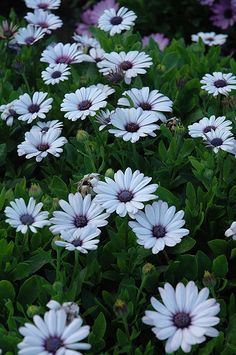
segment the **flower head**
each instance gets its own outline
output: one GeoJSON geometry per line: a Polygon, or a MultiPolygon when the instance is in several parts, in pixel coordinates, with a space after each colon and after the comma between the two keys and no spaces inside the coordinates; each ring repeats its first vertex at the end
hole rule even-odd
{"type": "Polygon", "coordinates": [[[134,21],[135,21],[137,17],[133,11],[129,11],[126,7],[122,7],[117,11],[113,8],[105,10],[101,17],[98,20],[98,27],[106,32],[109,32],[110,35],[113,36],[120,33],[125,30],[129,30],[133,25],[134,27],[134,21]]]}
{"type": "Polygon", "coordinates": [[[1,118],[2,120],[6,122],[7,126],[12,126],[13,124],[14,118],[18,117],[18,116],[15,110],[14,105],[14,104],[16,100],[14,100],[8,104],[2,105],[0,106],[1,118]]]}
{"type": "Polygon", "coordinates": [[[184,352],[187,353],[191,351],[191,346],[195,344],[200,344],[206,340],[206,336],[215,337],[218,335],[218,331],[213,327],[220,322],[220,318],[215,316],[220,312],[220,306],[213,297],[208,300],[209,294],[208,288],[204,288],[199,292],[194,282],[190,281],[185,287],[183,283],[178,283],[175,289],[168,283],[164,284],[164,288],[159,287],[159,290],[163,303],[159,302],[156,298],[152,297],[150,301],[155,311],[146,311],[145,315],[142,319],[144,323],[153,326],[152,330],[158,339],[163,340],[167,339],[165,350],[168,354],[176,351],[181,347],[184,352]]]}
{"type": "Polygon", "coordinates": [[[164,122],[166,121],[166,117],[162,112],[172,112],[173,102],[167,97],[162,94],[157,90],[152,90],[148,87],[144,87],[140,89],[133,88],[130,90],[124,92],[122,96],[125,97],[120,98],[117,105],[123,106],[130,107],[132,103],[135,108],[140,108],[145,111],[151,113],[159,119],[164,122]]]}
{"type": "Polygon", "coordinates": [[[96,194],[94,201],[102,205],[107,211],[109,213],[115,212],[122,217],[126,216],[127,212],[131,217],[137,213],[139,209],[143,209],[144,207],[143,201],[144,202],[158,198],[152,193],[156,191],[158,184],[152,184],[148,185],[151,180],[151,177],[145,177],[144,174],[137,170],[133,173],[131,169],[127,168],[124,173],[120,170],[114,174],[114,180],[108,177],[105,177],[105,182],[99,181],[97,185],[94,189],[96,194]]]}
{"type": "Polygon", "coordinates": [[[31,130],[36,130],[43,134],[45,134],[51,129],[56,129],[60,131],[61,132],[63,125],[63,123],[57,120],[52,120],[54,121],[40,122],[36,122],[38,123],[34,126],[32,126],[31,130]]]}
{"type": "Polygon", "coordinates": [[[18,145],[18,149],[17,151],[19,156],[26,155],[26,159],[29,159],[35,157],[37,162],[41,162],[48,154],[50,154],[58,158],[63,151],[62,146],[67,143],[67,139],[64,137],[60,137],[61,129],[49,129],[45,134],[45,130],[38,130],[33,128],[28,132],[26,132],[25,137],[25,141],[18,145]]]}
{"type": "Polygon", "coordinates": [[[224,34],[217,34],[214,32],[200,32],[192,35],[191,38],[193,42],[198,42],[200,38],[203,42],[203,43],[209,46],[219,45],[223,45],[226,42],[228,35],[224,34]]]}
{"type": "Polygon", "coordinates": [[[210,18],[210,19],[214,25],[223,29],[227,29],[229,27],[233,26],[236,22],[236,5],[234,1],[230,0],[221,0],[218,2],[213,4],[211,8],[213,14],[210,18]]]}
{"type": "Polygon", "coordinates": [[[85,15],[82,15],[82,19],[85,23],[92,24],[97,24],[100,17],[101,17],[105,10],[113,8],[113,9],[117,10],[119,6],[118,3],[115,2],[115,0],[102,0],[93,6],[92,10],[88,10],[91,12],[87,12],[87,15],[85,19],[85,15]]]}
{"type": "Polygon", "coordinates": [[[65,117],[70,120],[75,121],[79,119],[84,120],[88,116],[95,116],[97,111],[101,108],[104,108],[107,104],[106,97],[107,99],[107,94],[101,89],[96,86],[91,86],[89,87],[83,87],[77,90],[73,93],[66,94],[62,104],[61,105],[61,111],[66,112],[65,117]]]}
{"type": "Polygon", "coordinates": [[[190,136],[194,138],[199,137],[205,138],[205,133],[207,133],[213,130],[219,129],[221,131],[231,131],[232,127],[232,123],[230,120],[226,120],[226,116],[216,117],[213,115],[209,117],[211,118],[203,117],[200,121],[188,126],[189,134],[190,136]]]}
{"type": "Polygon", "coordinates": [[[39,40],[43,38],[46,33],[46,30],[42,28],[29,24],[27,27],[23,28],[19,28],[14,38],[17,44],[26,45],[32,45],[39,40]]]}
{"type": "Polygon", "coordinates": [[[45,62],[51,64],[71,64],[83,62],[85,58],[83,52],[80,51],[76,43],[70,44],[57,43],[55,46],[50,46],[43,51],[41,57],[40,61],[45,62]]]}
{"type": "Polygon", "coordinates": [[[232,132],[228,130],[221,130],[218,128],[214,130],[212,128],[210,132],[205,133],[204,144],[205,142],[206,146],[212,148],[212,150],[217,154],[219,150],[223,150],[229,152],[233,154],[234,149],[235,145],[235,140],[233,136],[232,137],[232,132]]]}
{"type": "Polygon", "coordinates": [[[0,26],[0,39],[11,39],[17,31],[17,26],[15,25],[11,22],[10,23],[6,20],[3,20],[0,26]]]}
{"type": "Polygon", "coordinates": [[[51,220],[52,225],[50,229],[52,233],[57,234],[64,230],[72,233],[76,231],[84,228],[89,225],[97,227],[101,227],[107,225],[107,218],[109,217],[109,213],[103,213],[104,208],[92,199],[90,193],[84,197],[78,192],[75,194],[69,194],[68,199],[69,202],[60,199],[59,204],[63,211],[55,211],[51,220]]]}
{"type": "Polygon", "coordinates": [[[38,117],[39,118],[43,119],[46,117],[46,113],[48,113],[52,107],[51,103],[52,103],[53,99],[51,98],[45,100],[47,93],[39,92],[35,92],[32,97],[32,98],[26,93],[20,96],[19,99],[14,102],[14,108],[16,112],[19,116],[18,119],[30,123],[38,117]]]}
{"type": "Polygon", "coordinates": [[[25,18],[28,23],[40,28],[45,29],[49,35],[52,31],[62,27],[63,23],[59,17],[53,14],[48,12],[41,9],[37,9],[33,12],[35,13],[28,12],[25,18]]]}
{"type": "Polygon", "coordinates": [[[43,71],[41,75],[46,85],[53,85],[57,84],[62,81],[68,80],[68,78],[70,74],[70,69],[68,65],[66,64],[51,64],[43,71]]]}
{"type": "Polygon", "coordinates": [[[59,8],[61,3],[61,0],[25,0],[26,6],[29,8],[35,9],[50,10],[54,10],[59,8]]]}
{"type": "Polygon", "coordinates": [[[125,83],[130,84],[132,78],[137,76],[139,74],[146,74],[146,68],[148,68],[152,65],[152,61],[151,57],[143,52],[131,51],[127,53],[123,52],[118,53],[114,52],[104,54],[105,59],[101,61],[97,64],[100,69],[100,72],[107,76],[112,71],[121,70],[124,74],[125,83]]]}
{"type": "Polygon", "coordinates": [[[184,215],[184,211],[180,211],[176,212],[176,208],[173,206],[169,207],[166,202],[160,200],[157,202],[155,202],[151,205],[145,205],[145,212],[139,211],[135,216],[136,221],[129,222],[129,226],[130,226],[137,237],[137,243],[144,246],[145,249],[152,249],[152,253],[156,254],[161,251],[167,246],[172,247],[181,242],[181,239],[185,236],[189,234],[189,230],[181,227],[186,223],[183,219],[184,215]]]}
{"type": "Polygon", "coordinates": [[[89,53],[90,61],[93,62],[97,63],[103,60],[104,59],[104,55],[105,51],[101,48],[97,47],[99,48],[91,48],[89,51],[89,53]]]}
{"type": "Polygon", "coordinates": [[[236,240],[236,222],[233,222],[230,227],[230,228],[225,231],[225,236],[228,237],[232,237],[233,240],[236,240]]]}
{"type": "Polygon", "coordinates": [[[78,48],[84,52],[87,53],[88,50],[92,48],[101,48],[100,43],[94,38],[93,37],[86,34],[81,35],[75,34],[74,34],[73,38],[77,43],[78,44],[78,48]]]}
{"type": "Polygon", "coordinates": [[[24,234],[29,230],[36,234],[38,228],[42,228],[47,225],[50,225],[50,222],[47,220],[48,216],[48,211],[41,211],[43,203],[36,204],[35,198],[31,197],[30,198],[27,206],[23,198],[21,198],[10,202],[10,206],[6,207],[4,212],[5,212],[7,218],[6,221],[8,223],[14,228],[15,228],[17,232],[20,232],[24,234]]]}
{"type": "MultiPolygon", "coordinates": [[[[37,315],[33,317],[34,324],[26,323],[23,327],[19,328],[19,331],[24,337],[23,341],[17,345],[19,349],[18,355],[29,354],[37,355],[41,354],[50,355],[55,354],[78,353],[74,350],[87,350],[91,348],[90,344],[81,342],[85,338],[88,336],[90,330],[90,326],[82,326],[83,320],[79,315],[77,318],[73,319],[71,323],[67,324],[67,314],[64,308],[61,308],[57,310],[52,309],[45,313],[44,319],[37,315]]],[[[79,351],[78,354],[82,354],[79,351]]]]}
{"type": "Polygon", "coordinates": [[[101,110],[96,116],[96,121],[100,124],[99,129],[99,131],[103,130],[105,127],[111,124],[111,114],[115,112],[113,111],[115,110],[111,111],[107,109],[108,110],[101,110]]]}
{"type": "Polygon", "coordinates": [[[143,37],[142,42],[142,43],[144,47],[148,45],[150,40],[151,39],[152,39],[156,42],[158,46],[161,51],[165,51],[164,50],[168,45],[170,41],[169,39],[164,36],[164,34],[158,33],[153,33],[148,36],[143,37]]]}
{"type": "Polygon", "coordinates": [[[201,88],[205,90],[210,94],[214,95],[212,96],[216,96],[219,94],[223,95],[228,96],[229,92],[236,89],[236,77],[231,73],[225,74],[221,72],[213,72],[213,74],[207,74],[203,77],[201,81],[200,81],[202,85],[201,88]]]}

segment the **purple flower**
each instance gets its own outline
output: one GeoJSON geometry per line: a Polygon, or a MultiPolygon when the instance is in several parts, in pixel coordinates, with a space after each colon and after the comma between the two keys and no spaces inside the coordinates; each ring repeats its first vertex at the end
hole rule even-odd
{"type": "Polygon", "coordinates": [[[212,6],[214,2],[214,0],[199,0],[200,4],[203,5],[212,6]]]}
{"type": "Polygon", "coordinates": [[[223,29],[226,29],[234,25],[236,21],[236,1],[234,0],[221,0],[220,2],[215,4],[212,6],[212,10],[214,14],[210,18],[214,25],[223,29]]]}
{"type": "Polygon", "coordinates": [[[143,37],[142,42],[143,46],[144,46],[148,45],[151,38],[157,43],[160,50],[163,51],[165,48],[169,43],[170,42],[168,38],[164,37],[164,35],[160,33],[153,33],[148,36],[143,37]]]}
{"type": "Polygon", "coordinates": [[[81,20],[82,20],[84,24],[91,25],[95,24],[92,19],[92,17],[93,11],[91,9],[87,9],[87,10],[83,12],[81,16],[81,20]]]}
{"type": "Polygon", "coordinates": [[[77,23],[76,27],[75,32],[80,35],[86,35],[91,36],[91,32],[89,30],[89,25],[84,23],[77,23]]]}

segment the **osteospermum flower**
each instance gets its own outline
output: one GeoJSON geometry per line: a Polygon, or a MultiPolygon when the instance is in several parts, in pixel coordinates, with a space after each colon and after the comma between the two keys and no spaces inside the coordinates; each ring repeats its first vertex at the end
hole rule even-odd
{"type": "Polygon", "coordinates": [[[225,74],[221,72],[213,72],[213,74],[207,74],[203,77],[201,81],[200,81],[202,85],[201,88],[207,91],[209,94],[213,94],[213,96],[218,96],[216,95],[221,94],[227,96],[228,96],[229,92],[236,89],[236,77],[231,73],[225,74]]]}
{"type": "Polygon", "coordinates": [[[102,90],[95,87],[83,87],[79,89],[74,93],[70,93],[65,95],[63,102],[61,105],[61,111],[66,112],[65,117],[70,120],[75,121],[79,119],[84,120],[88,116],[92,116],[96,115],[96,113],[100,108],[104,108],[107,104],[106,100],[107,96],[102,90]]]}
{"type": "Polygon", "coordinates": [[[27,22],[37,27],[39,27],[46,30],[46,31],[49,35],[52,31],[62,27],[63,23],[59,17],[53,14],[48,12],[41,9],[37,9],[33,12],[35,13],[28,12],[25,18],[27,22]]]}
{"type": "Polygon", "coordinates": [[[43,51],[41,57],[40,61],[55,65],[60,63],[67,64],[71,64],[83,62],[85,58],[83,53],[79,50],[77,45],[76,43],[70,44],[57,43],[55,46],[50,46],[43,51]]]}
{"type": "Polygon", "coordinates": [[[75,350],[87,350],[91,348],[90,344],[82,342],[81,341],[89,335],[90,327],[88,326],[82,326],[83,321],[81,317],[74,318],[68,325],[67,322],[67,312],[62,308],[58,310],[52,309],[45,313],[43,318],[37,315],[33,317],[34,324],[27,323],[19,329],[20,334],[24,336],[24,338],[22,342],[18,344],[19,351],[19,355],[31,354],[38,355],[45,354],[43,355],[62,354],[83,354],[75,350]]]}
{"type": "Polygon", "coordinates": [[[51,220],[52,225],[50,229],[53,234],[61,233],[62,229],[72,233],[89,225],[97,227],[102,227],[107,225],[108,221],[106,220],[109,216],[109,213],[103,213],[104,209],[102,206],[96,203],[92,199],[90,193],[83,198],[81,194],[78,192],[75,194],[69,194],[68,199],[69,202],[60,199],[59,204],[63,211],[54,211],[53,216],[51,220]]]}
{"type": "Polygon", "coordinates": [[[89,49],[94,48],[99,48],[101,47],[99,41],[94,38],[85,34],[83,35],[74,34],[73,39],[77,42],[78,46],[83,52],[87,52],[89,49]]]}
{"type": "Polygon", "coordinates": [[[157,44],[160,50],[163,51],[168,45],[170,41],[170,40],[163,35],[164,34],[158,33],[153,33],[148,36],[143,37],[142,42],[142,43],[144,47],[148,45],[150,41],[150,39],[153,39],[157,44]]]}
{"type": "Polygon", "coordinates": [[[144,323],[153,326],[152,330],[157,338],[161,340],[167,340],[165,347],[165,352],[170,353],[175,352],[181,347],[184,352],[187,353],[191,351],[191,346],[195,344],[199,344],[205,341],[207,336],[212,337],[216,337],[220,333],[213,327],[220,322],[220,318],[216,316],[220,310],[220,306],[213,297],[209,299],[209,288],[204,288],[199,292],[194,282],[190,281],[185,287],[183,283],[178,283],[175,289],[168,283],[165,283],[164,288],[159,287],[160,295],[163,303],[159,302],[156,298],[152,297],[151,301],[154,311],[147,310],[142,320],[144,323]]]}
{"type": "Polygon", "coordinates": [[[69,325],[74,319],[79,317],[79,306],[74,302],[63,302],[62,306],[58,301],[52,300],[48,302],[46,306],[50,309],[56,311],[62,309],[66,312],[67,317],[66,322],[67,325],[69,325]]]}
{"type": "Polygon", "coordinates": [[[91,250],[95,250],[98,248],[97,244],[99,243],[99,239],[95,238],[100,235],[101,231],[94,226],[89,225],[81,230],[77,230],[73,232],[66,231],[62,231],[60,236],[62,240],[58,240],[54,242],[58,246],[65,247],[66,250],[72,251],[76,250],[84,254],[89,253],[87,252],[91,250]]]}
{"type": "Polygon", "coordinates": [[[25,0],[26,5],[28,8],[37,9],[50,10],[54,10],[59,8],[61,3],[61,0],[25,0]]]}
{"type": "Polygon", "coordinates": [[[94,200],[105,208],[109,214],[115,211],[122,217],[126,216],[127,212],[131,217],[136,214],[139,210],[144,208],[144,202],[158,198],[153,194],[159,186],[156,184],[152,184],[148,185],[153,178],[143,176],[145,175],[138,170],[133,173],[131,169],[127,168],[124,173],[120,170],[114,174],[114,180],[108,177],[105,177],[105,182],[99,181],[97,185],[94,188],[95,193],[97,193],[94,200]]]}
{"type": "Polygon", "coordinates": [[[141,245],[146,249],[152,249],[152,253],[156,254],[162,250],[167,246],[172,247],[181,242],[181,239],[185,236],[189,234],[189,230],[181,227],[185,224],[185,220],[183,220],[184,215],[184,211],[180,211],[176,212],[176,208],[174,206],[168,207],[167,203],[160,200],[157,202],[155,202],[151,205],[145,205],[145,212],[139,211],[135,216],[136,221],[129,222],[129,226],[130,226],[137,237],[137,243],[141,245]]]}
{"type": "Polygon", "coordinates": [[[89,51],[89,53],[90,61],[93,62],[97,63],[103,60],[104,58],[105,51],[101,48],[91,48],[89,51]]]}
{"type": "Polygon", "coordinates": [[[232,237],[233,240],[236,240],[236,222],[233,222],[230,227],[230,228],[225,231],[225,236],[228,237],[232,237]]]}
{"type": "Polygon", "coordinates": [[[43,207],[43,203],[36,204],[36,200],[31,196],[27,205],[26,205],[25,201],[21,198],[10,202],[10,206],[7,206],[4,211],[7,218],[6,221],[8,223],[14,228],[15,228],[17,232],[20,232],[24,234],[29,230],[36,234],[38,228],[42,228],[47,225],[50,225],[50,222],[47,220],[48,216],[48,211],[41,211],[42,207],[43,207]]]}
{"type": "Polygon", "coordinates": [[[45,71],[43,71],[41,75],[43,80],[46,85],[53,85],[57,84],[62,81],[68,80],[68,78],[70,74],[70,69],[68,65],[66,64],[52,64],[47,67],[45,71]]]}
{"type": "Polygon", "coordinates": [[[100,69],[100,72],[108,76],[111,71],[116,72],[114,71],[120,70],[123,72],[125,81],[128,84],[130,84],[132,78],[137,76],[139,74],[146,74],[146,68],[148,68],[152,65],[152,61],[151,57],[143,52],[131,51],[127,53],[123,52],[118,53],[114,52],[104,54],[105,59],[101,61],[97,64],[100,69]]]}
{"type": "Polygon", "coordinates": [[[43,134],[47,133],[50,129],[59,129],[61,132],[63,125],[63,123],[57,120],[52,120],[54,121],[42,122],[37,122],[37,124],[30,129],[32,130],[36,130],[43,134]]]}
{"type": "Polygon", "coordinates": [[[214,32],[200,32],[192,35],[191,38],[193,42],[198,42],[200,38],[203,42],[203,43],[209,46],[219,45],[223,45],[226,42],[228,35],[224,34],[217,34],[214,32]]]}
{"type": "Polygon", "coordinates": [[[101,17],[98,20],[98,27],[106,32],[109,32],[110,35],[113,36],[120,33],[125,30],[129,30],[133,25],[134,27],[134,23],[137,17],[135,13],[133,11],[129,11],[126,7],[122,7],[117,11],[113,8],[105,10],[101,17]]]}
{"type": "Polygon", "coordinates": [[[232,127],[232,122],[228,120],[227,121],[225,116],[217,117],[213,115],[209,117],[211,118],[204,117],[198,122],[188,126],[189,134],[192,138],[201,137],[205,138],[205,133],[207,133],[213,130],[219,129],[221,131],[231,131],[232,127]]]}
{"type": "Polygon", "coordinates": [[[218,2],[213,4],[211,8],[213,14],[210,18],[210,19],[214,25],[223,29],[227,29],[229,27],[233,26],[236,22],[236,5],[234,1],[230,0],[221,0],[218,2]]]}
{"type": "Polygon", "coordinates": [[[118,105],[130,107],[132,103],[135,108],[139,107],[146,111],[153,113],[157,118],[164,122],[166,121],[166,117],[162,112],[172,112],[173,102],[167,97],[162,94],[157,90],[150,90],[149,87],[143,87],[142,89],[138,89],[134,88],[123,93],[123,97],[118,100],[118,105]]]}
{"type": "Polygon", "coordinates": [[[106,97],[110,96],[111,95],[116,91],[108,85],[106,85],[99,83],[100,84],[95,84],[90,86],[90,88],[96,88],[102,91],[106,97]]]}
{"type": "Polygon", "coordinates": [[[205,134],[204,142],[206,143],[206,146],[212,148],[212,149],[216,154],[220,149],[229,152],[233,154],[235,141],[233,136],[232,135],[231,131],[225,130],[221,130],[217,128],[217,129],[211,131],[205,134]]]}
{"type": "Polygon", "coordinates": [[[105,127],[111,124],[111,115],[114,111],[115,110],[111,111],[107,109],[108,110],[101,110],[96,116],[96,121],[100,124],[99,129],[99,131],[103,130],[105,127]]]}
{"type": "Polygon", "coordinates": [[[0,39],[11,39],[17,31],[17,29],[18,27],[11,22],[8,22],[7,20],[3,20],[0,26],[0,39]]]}
{"type": "Polygon", "coordinates": [[[53,99],[51,98],[45,100],[47,93],[39,92],[35,92],[32,98],[26,93],[20,96],[18,100],[16,100],[14,104],[14,108],[16,112],[19,116],[18,119],[30,123],[35,119],[38,117],[39,118],[43,119],[46,117],[46,113],[48,113],[52,107],[51,103],[52,103],[53,99]]]}
{"type": "Polygon", "coordinates": [[[117,137],[121,137],[125,141],[130,141],[133,143],[137,142],[141,137],[145,137],[149,135],[150,136],[154,137],[157,135],[153,132],[161,127],[156,124],[158,117],[151,112],[146,112],[139,108],[121,109],[117,108],[115,112],[111,114],[111,123],[114,128],[110,129],[109,128],[109,132],[113,134],[117,137]]]}
{"type": "Polygon", "coordinates": [[[14,118],[16,118],[18,116],[15,110],[14,106],[15,100],[14,100],[8,104],[1,105],[0,108],[1,115],[1,119],[6,122],[7,126],[12,126],[13,124],[14,118]]]}
{"type": "Polygon", "coordinates": [[[26,159],[29,159],[35,157],[37,162],[41,162],[43,158],[44,158],[49,154],[53,155],[58,158],[63,151],[63,145],[67,143],[67,139],[64,137],[60,137],[61,131],[60,129],[49,129],[46,133],[42,131],[34,129],[32,129],[25,134],[25,141],[18,145],[18,149],[17,151],[19,156],[26,155],[26,159]]]}
{"type": "Polygon", "coordinates": [[[31,24],[24,28],[19,28],[19,29],[15,35],[14,38],[17,44],[26,45],[32,45],[39,40],[43,38],[46,33],[46,30],[42,28],[38,27],[35,26],[31,24]]]}

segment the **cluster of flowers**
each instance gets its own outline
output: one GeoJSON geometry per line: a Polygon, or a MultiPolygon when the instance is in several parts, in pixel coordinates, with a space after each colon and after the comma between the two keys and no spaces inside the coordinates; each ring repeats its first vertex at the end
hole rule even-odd
{"type": "MultiPolygon", "coordinates": [[[[133,171],[128,167],[124,172],[120,170],[116,172],[113,179],[108,177],[102,182],[97,174],[90,174],[91,190],[87,195],[81,190],[74,194],[69,194],[68,201],[60,200],[59,204],[62,210],[53,212],[53,217],[48,219],[49,213],[42,210],[43,205],[31,197],[27,203],[21,198],[11,202],[5,209],[6,221],[18,232],[27,233],[29,230],[34,233],[40,228],[49,226],[51,232],[59,237],[54,243],[71,251],[85,253],[97,249],[101,232],[100,227],[107,225],[110,214],[115,212],[121,217],[128,215],[131,219],[128,224],[137,237],[137,243],[156,254],[167,246],[172,247],[181,242],[181,239],[189,234],[189,229],[182,228],[185,224],[183,210],[176,212],[176,208],[160,200],[151,204],[144,204],[156,199],[157,184],[149,184],[152,178],[144,176],[139,170],[133,171]]],[[[154,131],[159,129],[158,121],[166,122],[166,113],[172,112],[173,102],[158,91],[145,87],[141,89],[133,88],[124,92],[116,105],[121,106],[112,111],[99,111],[107,106],[107,98],[116,91],[111,87],[102,83],[80,88],[73,93],[66,93],[60,109],[70,121],[83,120],[90,116],[95,116],[100,125],[100,130],[109,125],[113,126],[108,132],[127,141],[136,142],[142,137],[148,136],[155,137],[154,131]]],[[[186,286],[179,282],[175,290],[169,283],[159,290],[164,305],[154,298],[150,299],[156,311],[146,311],[143,322],[152,326],[157,339],[167,339],[166,352],[172,352],[181,347],[184,352],[189,352],[192,345],[205,341],[205,336],[217,336],[218,332],[212,327],[220,322],[216,315],[219,311],[219,304],[213,299],[208,299],[209,291],[205,288],[199,292],[194,282],[190,281],[186,286]]],[[[135,76],[146,73],[146,69],[152,65],[152,58],[145,53],[136,51],[106,53],[93,36],[74,34],[75,43],[49,45],[43,52],[40,60],[50,65],[41,75],[46,84],[56,84],[68,78],[70,71],[70,65],[88,60],[95,63],[101,73],[113,83],[123,79],[128,86],[135,76]]],[[[89,344],[79,342],[89,334],[89,326],[81,327],[82,319],[77,315],[70,321],[65,306],[52,302],[43,319],[38,316],[33,317],[35,325],[27,324],[19,330],[25,339],[19,344],[20,354],[33,353],[58,354],[67,351],[76,354],[78,350],[89,349],[89,344]]],[[[46,122],[38,122],[25,135],[25,141],[18,146],[18,155],[26,155],[26,159],[34,157],[38,163],[49,154],[58,157],[67,141],[65,137],[60,137],[63,124],[55,120],[46,122]]],[[[14,35],[19,44],[32,45],[49,31],[59,27],[60,21],[54,17],[52,23],[49,11],[59,7],[60,0],[26,0],[26,6],[35,9],[35,14],[27,14],[27,20],[34,21],[33,28],[30,24],[24,31],[21,29],[14,35]],[[41,26],[37,19],[42,16],[47,25],[41,26]],[[25,41],[30,32],[32,39],[25,41]],[[19,41],[19,32],[24,40],[19,41]]],[[[14,117],[29,124],[37,118],[44,119],[52,107],[52,99],[47,97],[47,93],[35,92],[32,97],[26,93],[10,103],[0,107],[2,119],[9,125],[13,125],[14,117]]],[[[212,116],[190,126],[188,131],[192,137],[201,137],[216,152],[220,149],[230,151],[234,140],[231,133],[231,123],[224,118],[212,116]]],[[[113,8],[106,8],[96,19],[98,27],[112,36],[132,27],[136,18],[134,12],[114,4],[113,8]]],[[[215,73],[205,75],[202,80],[202,88],[214,97],[218,95],[227,95],[231,90],[236,89],[236,79],[233,74],[215,73]]],[[[226,232],[227,236],[234,234],[233,225],[231,230],[226,232]]]]}
{"type": "Polygon", "coordinates": [[[233,26],[236,22],[236,1],[234,0],[199,0],[202,5],[206,5],[209,6],[213,14],[210,18],[214,26],[224,29],[226,29],[233,26]]]}

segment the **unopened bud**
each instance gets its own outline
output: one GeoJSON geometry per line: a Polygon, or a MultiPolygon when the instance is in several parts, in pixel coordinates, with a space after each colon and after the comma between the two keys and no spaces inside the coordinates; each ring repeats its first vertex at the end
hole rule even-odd
{"type": "Polygon", "coordinates": [[[40,313],[40,308],[39,306],[31,305],[27,308],[26,314],[27,312],[28,317],[31,318],[36,315],[40,313]]]}
{"type": "Polygon", "coordinates": [[[142,270],[143,274],[147,274],[154,270],[155,268],[155,266],[154,265],[150,263],[146,263],[143,267],[142,270]]]}
{"type": "Polygon", "coordinates": [[[35,198],[40,197],[42,193],[42,189],[41,188],[38,184],[32,183],[30,188],[29,191],[29,195],[35,198]]]}
{"type": "Polygon", "coordinates": [[[82,130],[78,130],[76,135],[76,139],[77,141],[82,143],[88,140],[89,136],[89,135],[86,131],[82,130]]]}
{"type": "Polygon", "coordinates": [[[214,288],[216,284],[216,280],[213,274],[208,271],[205,271],[204,274],[203,279],[202,281],[204,286],[210,288],[214,288]]]}
{"type": "Polygon", "coordinates": [[[114,170],[111,168],[110,168],[106,170],[105,175],[107,177],[113,178],[114,176],[114,170]]]}
{"type": "Polygon", "coordinates": [[[122,316],[126,314],[128,310],[128,308],[126,302],[120,299],[117,299],[115,303],[113,308],[115,313],[116,313],[117,316],[122,316]]]}

